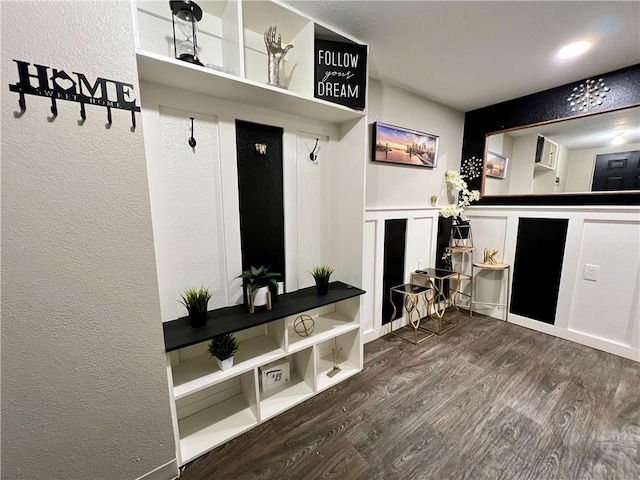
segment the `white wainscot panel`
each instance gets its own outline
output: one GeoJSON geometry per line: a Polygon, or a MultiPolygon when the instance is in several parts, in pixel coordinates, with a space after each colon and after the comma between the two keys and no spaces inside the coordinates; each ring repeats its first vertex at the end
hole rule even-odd
{"type": "Polygon", "coordinates": [[[469,215],[473,240],[473,243],[476,249],[473,256],[473,261],[478,262],[484,261],[484,248],[490,248],[499,249],[496,259],[500,262],[508,263],[504,257],[507,225],[507,216],[481,216],[469,215]]]}
{"type": "Polygon", "coordinates": [[[150,177],[163,182],[159,190],[165,194],[164,209],[154,209],[154,225],[164,227],[154,228],[155,242],[162,244],[162,251],[167,253],[159,262],[168,263],[162,270],[170,275],[159,276],[160,291],[166,293],[161,297],[163,322],[188,313],[177,301],[181,291],[189,287],[205,286],[213,290],[213,297],[209,304],[210,309],[227,306],[226,268],[223,224],[218,125],[217,117],[178,110],[160,106],[160,129],[159,136],[162,146],[162,158],[154,158],[148,168],[156,172],[150,177]],[[186,143],[191,134],[191,116],[195,117],[194,132],[198,144],[193,149],[186,143]]]}
{"type": "Polygon", "coordinates": [[[376,235],[377,221],[365,221],[364,228],[363,257],[363,288],[366,292],[361,301],[361,328],[366,341],[370,341],[368,337],[374,329],[375,308],[377,295],[376,292],[376,235]]]}
{"type": "MultiPolygon", "coordinates": [[[[454,255],[454,269],[467,274],[471,273],[470,261],[479,262],[484,262],[484,248],[498,249],[497,261],[512,264],[513,258],[505,258],[506,244],[507,216],[473,216],[469,215],[474,245],[476,249],[472,255],[464,255],[459,253],[454,255]]],[[[492,303],[505,303],[506,292],[504,276],[507,272],[475,269],[476,277],[474,281],[474,297],[476,301],[492,303]]],[[[504,309],[487,306],[473,308],[479,312],[495,318],[504,318],[504,309]]],[[[461,289],[462,293],[470,295],[471,282],[463,282],[461,289]]]]}
{"type": "MultiPolygon", "coordinates": [[[[329,171],[328,167],[329,163],[326,157],[328,137],[308,133],[298,132],[296,143],[296,165],[297,177],[296,181],[297,199],[297,236],[298,268],[297,275],[298,289],[315,285],[314,280],[310,273],[314,266],[322,265],[328,263],[329,226],[328,177],[329,171]],[[316,153],[320,152],[317,161],[311,161],[309,155],[313,150],[317,138],[319,139],[316,153]]],[[[336,271],[335,277],[331,280],[340,278],[340,272],[336,271]]]]}
{"type": "Polygon", "coordinates": [[[640,286],[640,222],[585,221],[584,226],[569,326],[570,330],[638,349],[638,342],[640,318],[639,304],[640,286]],[[598,266],[597,281],[584,279],[585,264],[598,266]]]}
{"type": "Polygon", "coordinates": [[[434,219],[432,215],[428,217],[416,217],[408,219],[405,259],[405,280],[409,281],[411,272],[417,269],[423,269],[435,266],[432,256],[432,243],[434,224],[434,219]]]}

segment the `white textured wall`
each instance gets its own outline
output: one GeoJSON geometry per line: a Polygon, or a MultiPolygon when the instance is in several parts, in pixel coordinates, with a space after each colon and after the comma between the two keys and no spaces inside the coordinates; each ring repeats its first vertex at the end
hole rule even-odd
{"type": "Polygon", "coordinates": [[[567,170],[567,180],[565,192],[590,192],[595,162],[595,156],[598,154],[604,154],[640,150],[640,144],[628,144],[620,146],[578,150],[569,151],[567,170]]]}
{"type": "Polygon", "coordinates": [[[532,192],[533,184],[537,135],[529,135],[522,137],[515,137],[513,144],[513,154],[509,164],[509,192],[512,194],[528,194],[532,192]]]}
{"type": "Polygon", "coordinates": [[[440,195],[439,204],[446,205],[444,175],[445,170],[459,170],[461,160],[464,114],[453,109],[400,89],[370,78],[368,97],[368,122],[372,123],[377,121],[440,136],[437,168],[421,168],[395,165],[369,161],[366,170],[366,199],[365,204],[367,208],[388,207],[429,207],[431,195],[440,195]]]}
{"type": "Polygon", "coordinates": [[[7,91],[7,85],[18,80],[13,58],[85,74],[90,80],[98,76],[133,83],[138,94],[129,2],[103,2],[2,2],[2,302],[2,479],[134,479],[174,460],[175,453],[169,406],[144,154],[141,127],[131,133],[130,113],[113,110],[113,127],[106,129],[106,109],[87,105],[87,121],[79,126],[79,104],[58,101],[59,116],[49,123],[49,100],[28,95],[26,113],[16,119],[18,95],[7,91]]]}

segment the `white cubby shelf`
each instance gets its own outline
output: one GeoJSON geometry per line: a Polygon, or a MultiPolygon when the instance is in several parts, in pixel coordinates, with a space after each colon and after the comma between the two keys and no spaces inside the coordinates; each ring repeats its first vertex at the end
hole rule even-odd
{"type": "Polygon", "coordinates": [[[359,319],[360,296],[365,292],[340,282],[332,282],[327,296],[316,295],[315,286],[282,295],[272,310],[249,314],[242,305],[210,312],[211,328],[193,329],[182,319],[165,323],[165,340],[168,352],[168,373],[177,419],[179,461],[182,465],[273,417],[312,397],[319,392],[348,378],[362,369],[363,359],[359,319]],[[234,333],[240,346],[232,367],[225,371],[220,371],[214,358],[210,358],[207,348],[210,337],[221,333],[234,333]],[[260,379],[260,367],[281,360],[289,361],[290,381],[274,390],[262,391],[260,379]],[[315,322],[315,330],[308,336],[300,336],[293,330],[293,323],[300,313],[311,316],[315,322]],[[331,348],[341,348],[338,361],[341,371],[332,378],[326,375],[334,366],[331,348]],[[228,320],[225,327],[221,319],[228,320]],[[239,330],[238,325],[247,327],[239,330]]]}

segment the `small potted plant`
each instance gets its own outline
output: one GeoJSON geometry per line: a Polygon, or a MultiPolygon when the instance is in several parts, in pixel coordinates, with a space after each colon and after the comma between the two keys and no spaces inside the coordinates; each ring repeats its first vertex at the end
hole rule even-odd
{"type": "Polygon", "coordinates": [[[234,356],[240,348],[236,338],[231,334],[223,334],[213,337],[209,345],[208,350],[211,357],[215,357],[220,370],[224,371],[232,367],[234,356]]]}
{"type": "Polygon", "coordinates": [[[247,279],[247,293],[250,313],[254,313],[254,308],[258,306],[262,306],[266,305],[268,310],[271,310],[271,294],[269,290],[270,285],[277,287],[277,282],[276,277],[280,277],[280,273],[270,272],[268,267],[262,266],[258,268],[252,266],[247,270],[243,271],[239,278],[247,279]]]}
{"type": "Polygon", "coordinates": [[[310,273],[314,278],[316,283],[316,287],[318,295],[326,295],[328,292],[328,286],[330,277],[333,272],[334,274],[334,269],[329,266],[323,265],[314,267],[310,273]]]}
{"type": "Polygon", "coordinates": [[[205,325],[207,320],[208,303],[212,296],[212,292],[208,289],[204,287],[198,288],[188,288],[182,293],[180,302],[185,306],[188,312],[190,323],[192,327],[201,327],[205,325]]]}

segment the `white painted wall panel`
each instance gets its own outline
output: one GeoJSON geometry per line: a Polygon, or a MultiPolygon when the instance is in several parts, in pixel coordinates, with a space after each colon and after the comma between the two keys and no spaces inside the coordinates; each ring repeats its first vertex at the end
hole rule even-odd
{"type": "Polygon", "coordinates": [[[148,169],[157,169],[156,179],[162,179],[163,189],[161,193],[166,210],[152,200],[153,217],[164,217],[164,221],[153,224],[156,244],[163,243],[166,255],[158,258],[158,262],[168,262],[171,266],[158,280],[160,286],[163,321],[168,321],[187,314],[186,309],[178,303],[179,295],[185,288],[203,286],[214,290],[209,308],[219,308],[227,305],[226,270],[222,208],[222,192],[217,117],[187,112],[166,107],[160,107],[160,134],[162,149],[162,156],[150,160],[148,169]],[[194,116],[194,135],[198,143],[193,150],[187,143],[191,130],[190,116],[194,116]]]}
{"type": "MultiPolygon", "coordinates": [[[[328,137],[301,132],[297,132],[296,150],[297,192],[297,280],[298,288],[302,288],[315,285],[314,280],[310,273],[314,266],[328,264],[328,248],[330,232],[329,225],[329,202],[326,196],[328,190],[329,158],[327,145],[328,137]],[[314,147],[316,138],[319,139],[317,152],[318,158],[316,162],[311,161],[309,156],[314,147]]],[[[333,268],[340,269],[335,264],[333,268]]]]}
{"type": "Polygon", "coordinates": [[[638,309],[638,298],[640,290],[640,222],[615,223],[607,221],[585,221],[584,226],[576,279],[569,329],[628,346],[632,343],[632,332],[637,333],[637,326],[640,321],[640,313],[638,309]],[[599,266],[599,281],[591,281],[583,279],[585,263],[599,266]]]}
{"type": "Polygon", "coordinates": [[[376,255],[376,240],[378,223],[375,221],[365,221],[364,228],[363,257],[365,260],[363,263],[363,288],[366,292],[361,301],[361,330],[366,340],[374,328],[374,320],[376,309],[376,277],[383,272],[377,268],[376,255]]]}

